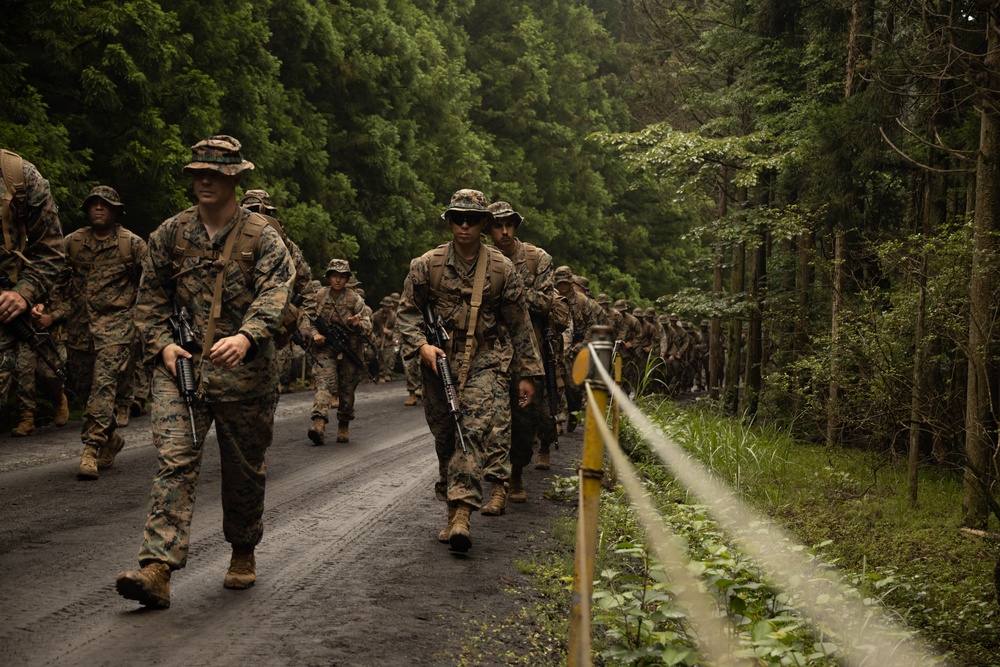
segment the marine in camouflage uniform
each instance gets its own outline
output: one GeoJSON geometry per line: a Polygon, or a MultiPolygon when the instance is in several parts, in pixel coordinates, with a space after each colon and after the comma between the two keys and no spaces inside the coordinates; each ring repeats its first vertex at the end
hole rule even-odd
{"type": "Polygon", "coordinates": [[[351,360],[347,354],[334,348],[333,341],[327,339],[317,328],[318,320],[331,330],[340,328],[348,339],[348,346],[363,364],[364,357],[364,341],[371,333],[371,320],[366,312],[363,298],[346,285],[352,274],[348,261],[344,259],[332,259],[325,274],[329,285],[319,290],[306,301],[305,308],[316,355],[321,364],[314,369],[316,392],[311,414],[312,425],[307,435],[314,444],[321,445],[325,443],[325,429],[333,395],[337,395],[338,442],[349,442],[349,422],[354,419],[355,391],[365,371],[351,360]]]}
{"type": "Polygon", "coordinates": [[[638,351],[637,343],[642,332],[641,324],[628,310],[628,302],[624,299],[619,299],[613,303],[613,309],[620,316],[615,321],[620,323],[616,333],[616,340],[620,341],[619,348],[623,361],[623,383],[629,392],[634,391],[637,385],[639,372],[638,351]]]}
{"type": "MultiPolygon", "coordinates": [[[[542,375],[542,367],[532,336],[524,288],[511,262],[497,249],[481,244],[480,235],[492,217],[483,194],[475,190],[457,190],[447,210],[441,217],[450,223],[453,240],[412,260],[404,285],[397,320],[404,358],[419,355],[422,363],[425,415],[435,440],[440,476],[435,488],[438,499],[448,502],[448,521],[438,537],[459,552],[471,548],[470,513],[482,506],[483,466],[491,435],[509,423],[510,396],[508,391],[510,374],[521,379],[518,385],[519,404],[526,408],[534,398],[534,379],[542,375]],[[456,426],[445,399],[444,389],[435,364],[437,356],[448,358],[458,388],[461,411],[461,427],[467,452],[456,444],[456,426]],[[446,351],[429,344],[424,326],[423,309],[427,303],[441,319],[451,338],[446,351]],[[478,275],[483,282],[480,307],[473,324],[472,305],[478,275]]],[[[494,471],[488,481],[503,485],[510,471],[494,471]]]]}
{"type": "MultiPolygon", "coordinates": [[[[410,358],[402,358],[406,382],[406,388],[408,393],[408,397],[404,402],[404,406],[415,406],[418,400],[422,399],[423,388],[422,383],[422,375],[419,357],[415,355],[410,358]]],[[[390,296],[393,300],[398,313],[398,308],[400,297],[399,293],[394,292],[390,296]]],[[[398,318],[397,321],[397,328],[394,334],[395,340],[400,340],[398,329],[398,318]]]]}
{"type": "Polygon", "coordinates": [[[372,316],[372,325],[377,344],[376,349],[378,353],[379,367],[378,379],[383,382],[391,381],[397,351],[394,333],[396,321],[396,314],[393,300],[387,296],[380,301],[381,308],[372,316]]]}
{"type": "MultiPolygon", "coordinates": [[[[64,383],[31,346],[22,342],[18,345],[17,380],[17,404],[20,416],[19,422],[11,431],[11,437],[26,437],[35,430],[38,388],[42,391],[44,397],[51,402],[54,408],[53,424],[60,427],[67,423],[69,416],[68,400],[64,391],[64,383]]],[[[36,303],[31,310],[31,320],[36,332],[50,336],[58,363],[65,367],[66,361],[65,334],[65,309],[61,299],[46,308],[46,303],[36,303]]],[[[49,291],[48,298],[55,298],[56,291],[49,291]]]]}
{"type": "Polygon", "coordinates": [[[223,584],[227,588],[248,588],[256,580],[254,550],[262,536],[266,469],[265,454],[272,441],[274,411],[277,403],[278,367],[273,335],[278,331],[294,277],[294,267],[280,235],[260,217],[238,206],[235,193],[242,173],[254,166],[242,157],[238,140],[219,134],[193,145],[193,161],[184,167],[192,176],[197,205],[165,221],[151,236],[139,291],[137,322],[146,342],[147,363],[155,363],[152,386],[152,428],[160,468],[154,479],[139,560],[142,569],[122,572],[117,579],[117,592],[148,607],[169,607],[169,573],[186,565],[197,479],[200,471],[206,434],[214,422],[220,452],[224,536],[234,549],[223,584]],[[175,309],[186,308],[199,349],[189,353],[175,343],[168,322],[175,309]],[[178,388],[175,366],[179,357],[192,358],[197,395],[193,401],[194,437],[188,407],[178,388]]]}
{"type": "Polygon", "coordinates": [[[588,345],[592,338],[592,327],[601,324],[585,293],[585,287],[578,291],[577,286],[582,287],[568,266],[561,266],[555,270],[553,277],[557,290],[564,298],[569,308],[572,330],[570,345],[566,348],[564,361],[566,382],[565,393],[569,413],[567,431],[574,432],[578,419],[574,414],[582,409],[581,387],[572,381],[572,365],[579,352],[588,345]]]}
{"type": "Polygon", "coordinates": [[[668,322],[665,328],[666,352],[664,356],[666,362],[668,387],[675,392],[683,383],[686,361],[690,345],[690,341],[682,326],[678,322],[678,317],[676,313],[672,313],[667,318],[668,322]]]}
{"type": "MultiPolygon", "coordinates": [[[[3,233],[0,239],[4,252],[0,252],[0,267],[7,275],[12,287],[0,286],[0,325],[10,324],[40,301],[50,288],[55,284],[63,263],[63,237],[56,204],[51,194],[49,184],[33,164],[8,151],[3,151],[0,155],[0,197],[2,201],[0,212],[3,233]]],[[[6,326],[0,329],[0,404],[5,404],[17,369],[18,342],[6,326]]]]}
{"type": "MultiPolygon", "coordinates": [[[[531,332],[536,348],[541,352],[543,342],[543,330],[547,325],[560,332],[566,327],[569,315],[568,307],[556,291],[552,278],[552,257],[540,247],[520,242],[515,236],[524,218],[506,202],[496,202],[488,207],[493,216],[490,231],[494,244],[514,266],[515,270],[525,289],[525,297],[532,325],[531,332]]],[[[510,403],[511,422],[509,446],[510,479],[509,498],[511,502],[526,502],[527,496],[523,482],[522,472],[532,459],[534,442],[537,436],[540,442],[538,469],[549,469],[550,446],[557,441],[556,424],[549,412],[545,381],[535,380],[534,402],[522,408],[517,390],[520,378],[512,373],[510,403]]],[[[494,492],[489,503],[481,509],[483,514],[501,514],[505,505],[505,487],[494,484],[494,492]]],[[[484,473],[487,477],[499,477],[503,460],[502,451],[487,451],[484,473]]],[[[497,445],[503,444],[501,437],[495,439],[497,445]]],[[[507,429],[494,429],[503,432],[507,429]]]]}
{"type": "Polygon", "coordinates": [[[82,204],[91,224],[66,235],[66,301],[78,306],[70,310],[68,320],[68,358],[72,377],[91,379],[89,385],[80,387],[88,398],[80,437],[84,446],[76,478],[83,480],[97,480],[99,468],[110,468],[125,442],[117,432],[116,397],[128,393],[133,369],[132,350],[135,337],[134,312],[142,262],[147,252],[147,243],[125,228],[119,221],[124,212],[124,206],[115,190],[107,186],[96,186],[82,204]]]}

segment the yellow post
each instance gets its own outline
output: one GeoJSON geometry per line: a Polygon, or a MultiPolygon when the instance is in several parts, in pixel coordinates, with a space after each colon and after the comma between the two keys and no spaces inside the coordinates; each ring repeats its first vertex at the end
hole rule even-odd
{"type": "Polygon", "coordinates": [[[608,391],[591,366],[598,362],[606,369],[610,369],[613,346],[613,329],[605,326],[592,327],[592,342],[598,358],[591,358],[587,350],[582,351],[574,366],[574,381],[580,385],[585,381],[591,386],[598,405],[596,410],[589,406],[586,412],[583,455],[579,475],[579,506],[572,603],[569,632],[569,644],[568,667],[588,667],[591,663],[591,607],[597,541],[599,501],[603,471],[604,444],[595,420],[605,420],[607,415],[608,391]]]}

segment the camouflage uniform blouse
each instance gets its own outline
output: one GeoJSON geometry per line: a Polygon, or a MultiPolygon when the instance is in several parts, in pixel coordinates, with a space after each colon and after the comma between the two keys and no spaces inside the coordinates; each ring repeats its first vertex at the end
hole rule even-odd
{"type": "MultiPolygon", "coordinates": [[[[477,327],[488,338],[496,336],[497,344],[490,349],[478,348],[470,367],[470,377],[478,371],[493,368],[505,373],[508,357],[512,365],[512,372],[519,378],[543,376],[539,353],[533,340],[523,284],[517,277],[513,264],[503,257],[503,281],[498,303],[492,303],[490,296],[490,262],[494,261],[494,253],[486,252],[486,284],[477,327]]],[[[413,356],[421,346],[428,342],[424,331],[422,309],[430,297],[429,281],[432,250],[412,260],[403,288],[397,313],[397,330],[401,339],[401,350],[404,360],[413,356]]],[[[443,295],[434,306],[435,312],[441,316],[449,333],[460,329],[464,337],[466,324],[462,317],[474,284],[475,268],[468,269],[456,255],[452,242],[448,244],[439,291],[443,295]]],[[[464,351],[451,355],[450,362],[457,380],[464,355],[464,351]]]]}
{"type": "MultiPolygon", "coordinates": [[[[278,233],[266,225],[258,237],[251,285],[245,281],[243,271],[234,257],[225,268],[221,314],[216,321],[215,341],[244,331],[252,338],[254,347],[242,364],[233,369],[222,369],[205,360],[202,364],[200,349],[195,355],[195,366],[201,393],[209,399],[219,401],[240,401],[262,397],[274,392],[278,382],[278,366],[273,336],[279,327],[284,306],[288,299],[295,271],[287,250],[278,233]]],[[[217,251],[221,257],[228,236],[252,214],[238,207],[237,214],[210,240],[195,207],[195,215],[183,225],[181,213],[165,221],[150,237],[148,252],[144,263],[135,318],[145,341],[147,359],[161,364],[161,350],[173,341],[167,322],[173,312],[172,300],[176,298],[179,306],[186,306],[192,318],[192,328],[200,347],[204,339],[219,269],[213,260],[203,257],[185,257],[176,277],[172,262],[175,236],[180,227],[191,248],[217,251]]]]}
{"type": "MultiPolygon", "coordinates": [[[[0,252],[0,266],[15,283],[12,289],[25,299],[30,307],[39,301],[55,283],[63,262],[63,237],[56,204],[51,194],[49,183],[30,162],[23,161],[23,175],[25,187],[25,213],[19,217],[15,214],[15,226],[23,226],[26,238],[23,254],[32,264],[26,264],[12,251],[18,248],[5,248],[6,252],[0,252]]],[[[5,349],[14,345],[17,341],[0,326],[0,349],[5,349]]],[[[4,179],[0,177],[0,197],[7,193],[4,179]]]]}
{"type": "Polygon", "coordinates": [[[353,351],[363,358],[364,340],[371,336],[372,328],[371,318],[367,315],[364,300],[351,288],[344,288],[339,295],[334,294],[329,286],[320,289],[313,293],[305,303],[305,312],[308,319],[307,326],[312,336],[319,333],[314,323],[317,313],[330,325],[339,325],[349,333],[353,351]],[[359,313],[363,315],[358,325],[347,325],[348,318],[359,313]]]}
{"type": "Polygon", "coordinates": [[[69,347],[76,349],[98,349],[110,345],[131,344],[135,334],[133,310],[138,289],[142,262],[147,252],[147,243],[133,233],[126,231],[131,237],[131,264],[113,261],[121,259],[119,244],[119,225],[115,225],[109,236],[102,240],[95,236],[90,226],[76,231],[66,237],[66,302],[76,306],[66,314],[68,319],[67,334],[69,347]],[[70,239],[73,235],[82,238],[82,247],[72,262],[69,256],[70,239]],[[105,261],[113,262],[100,266],[91,264],[105,261]]]}

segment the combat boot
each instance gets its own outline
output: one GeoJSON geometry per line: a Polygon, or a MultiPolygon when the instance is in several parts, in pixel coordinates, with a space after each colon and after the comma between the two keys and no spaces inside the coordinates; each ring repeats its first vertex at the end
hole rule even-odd
{"type": "Polygon", "coordinates": [[[489,516],[498,516],[503,514],[506,506],[507,496],[507,487],[506,483],[501,482],[499,483],[494,483],[492,487],[491,498],[489,502],[480,509],[481,514],[489,516]]]}
{"type": "Polygon", "coordinates": [[[508,496],[508,500],[513,503],[526,503],[527,497],[522,478],[522,472],[523,468],[520,466],[513,466],[508,496]]]}
{"type": "Polygon", "coordinates": [[[168,565],[160,561],[152,561],[143,566],[140,570],[127,570],[120,573],[116,581],[116,591],[125,598],[138,601],[141,605],[153,608],[164,609],[169,608],[170,604],[169,584],[171,571],[168,565]]]}
{"type": "Polygon", "coordinates": [[[124,439],[115,431],[101,448],[96,460],[98,469],[102,469],[111,468],[114,464],[116,457],[125,445],[124,439]]]}
{"type": "Polygon", "coordinates": [[[448,506],[447,509],[447,522],[445,527],[439,532],[438,541],[443,543],[448,544],[450,540],[450,536],[454,523],[456,512],[456,507],[448,506]]]}
{"type": "Polygon", "coordinates": [[[406,406],[415,406],[417,401],[416,396],[414,391],[409,391],[409,395],[404,404],[406,406]]]}
{"type": "Polygon", "coordinates": [[[473,507],[465,503],[459,503],[456,508],[453,522],[449,538],[449,543],[451,550],[458,552],[467,552],[472,545],[470,529],[471,512],[473,507]]]}
{"type": "Polygon", "coordinates": [[[77,479],[82,480],[94,480],[98,479],[98,468],[97,463],[98,449],[91,445],[87,445],[84,449],[77,474],[77,479]]]}
{"type": "Polygon", "coordinates": [[[312,418],[313,426],[308,432],[309,439],[316,445],[323,445],[325,436],[325,420],[321,418],[312,418]]]}
{"type": "Polygon", "coordinates": [[[550,452],[549,443],[540,444],[539,450],[536,461],[535,469],[540,470],[550,470],[550,452]]]}
{"type": "Polygon", "coordinates": [[[331,399],[331,409],[335,409],[339,407],[339,397],[334,395],[331,399]]]}
{"type": "Polygon", "coordinates": [[[12,429],[10,433],[12,437],[25,437],[31,434],[35,430],[34,419],[34,413],[31,411],[26,411],[21,413],[19,423],[12,429]]]}
{"type": "Polygon", "coordinates": [[[130,414],[128,406],[117,406],[115,412],[115,419],[118,427],[123,428],[128,426],[130,419],[130,414]]]}
{"type": "Polygon", "coordinates": [[[338,421],[338,428],[336,440],[339,443],[347,443],[349,440],[349,421],[338,421]]]}
{"type": "Polygon", "coordinates": [[[55,425],[59,427],[63,426],[69,421],[69,413],[68,400],[66,394],[62,393],[58,406],[56,407],[53,420],[55,425]]]}
{"type": "Polygon", "coordinates": [[[253,548],[241,548],[234,545],[229,568],[224,579],[224,587],[228,589],[247,589],[254,585],[256,580],[255,567],[255,557],[253,548]]]}

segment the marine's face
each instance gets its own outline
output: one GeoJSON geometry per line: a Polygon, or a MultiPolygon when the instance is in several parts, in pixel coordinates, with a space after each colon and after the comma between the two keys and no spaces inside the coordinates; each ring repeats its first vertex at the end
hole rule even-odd
{"type": "Polygon", "coordinates": [[[114,224],[118,214],[117,209],[100,198],[95,198],[88,206],[87,212],[90,223],[94,226],[101,227],[105,227],[114,224]]]}
{"type": "Polygon", "coordinates": [[[466,243],[479,238],[488,217],[486,214],[472,212],[468,213],[463,213],[451,212],[447,217],[450,223],[454,239],[460,243],[466,243]]]}
{"type": "Polygon", "coordinates": [[[193,190],[199,204],[210,206],[223,204],[235,198],[235,192],[241,176],[228,176],[218,171],[207,169],[193,171],[193,190]]]}
{"type": "Polygon", "coordinates": [[[350,273],[331,272],[327,274],[329,284],[332,290],[339,292],[344,290],[350,277],[350,273]]]}
{"type": "Polygon", "coordinates": [[[566,281],[563,281],[556,284],[556,288],[559,293],[563,296],[567,296],[574,291],[574,283],[566,281]]]}
{"type": "Polygon", "coordinates": [[[514,223],[514,216],[506,216],[508,217],[495,218],[490,225],[490,231],[494,244],[505,254],[513,249],[515,245],[516,226],[514,223]]]}

